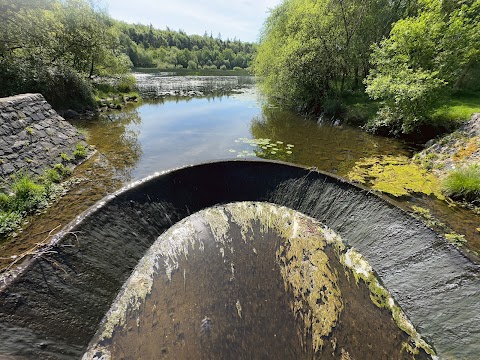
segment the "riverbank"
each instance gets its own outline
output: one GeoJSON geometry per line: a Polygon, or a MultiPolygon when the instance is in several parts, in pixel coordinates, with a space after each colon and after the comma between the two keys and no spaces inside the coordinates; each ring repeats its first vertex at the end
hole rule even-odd
{"type": "Polygon", "coordinates": [[[87,144],[85,135],[61,117],[56,112],[41,94],[24,94],[0,99],[0,166],[0,238],[16,230],[28,215],[46,207],[66,190],[69,185],[60,185],[62,181],[71,174],[74,168],[92,155],[95,149],[87,144]]]}
{"type": "MultiPolygon", "coordinates": [[[[470,119],[473,114],[480,113],[480,92],[457,91],[443,96],[431,110],[428,118],[422,121],[424,129],[428,130],[427,137],[420,134],[402,135],[400,137],[410,140],[424,142],[456,130],[470,119]]],[[[356,91],[350,91],[343,94],[342,98],[323,109],[327,118],[340,118],[343,123],[364,128],[368,131],[373,131],[377,130],[381,135],[390,136],[394,134],[387,128],[381,129],[373,129],[369,124],[373,122],[381,106],[381,102],[370,99],[368,95],[364,92],[356,91]]]]}

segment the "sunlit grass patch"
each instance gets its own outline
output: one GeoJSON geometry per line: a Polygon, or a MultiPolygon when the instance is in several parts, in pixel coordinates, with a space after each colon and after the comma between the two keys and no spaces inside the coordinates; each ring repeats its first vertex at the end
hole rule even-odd
{"type": "Polygon", "coordinates": [[[447,121],[461,123],[467,120],[475,113],[480,112],[480,92],[457,92],[449,95],[440,101],[440,105],[433,111],[432,118],[433,120],[441,122],[447,121]]]}
{"type": "Polygon", "coordinates": [[[473,164],[469,166],[461,169],[452,171],[446,178],[443,183],[443,190],[446,195],[454,199],[466,200],[472,202],[480,200],[480,164],[473,164]]]}

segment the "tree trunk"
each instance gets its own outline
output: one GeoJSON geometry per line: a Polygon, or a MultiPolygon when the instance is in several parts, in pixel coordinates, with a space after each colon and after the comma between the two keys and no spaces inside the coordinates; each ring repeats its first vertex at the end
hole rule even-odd
{"type": "Polygon", "coordinates": [[[89,77],[90,80],[93,76],[94,70],[94,57],[92,54],[91,63],[89,77]]]}

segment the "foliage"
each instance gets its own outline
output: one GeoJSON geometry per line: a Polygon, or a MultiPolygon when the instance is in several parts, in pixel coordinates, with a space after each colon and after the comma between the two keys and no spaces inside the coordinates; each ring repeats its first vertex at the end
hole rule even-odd
{"type": "Polygon", "coordinates": [[[369,68],[370,45],[389,33],[390,26],[405,10],[404,2],[393,2],[386,0],[353,1],[325,0],[321,1],[309,0],[287,0],[273,10],[265,24],[253,68],[267,94],[271,97],[280,99],[282,103],[292,107],[300,104],[305,108],[317,110],[322,107],[325,98],[339,99],[347,87],[360,88],[362,78],[369,68]]]}
{"type": "Polygon", "coordinates": [[[370,125],[370,129],[376,130],[386,127],[395,134],[408,134],[421,130],[423,125],[436,126],[432,119],[432,113],[442,93],[466,87],[469,75],[478,73],[478,57],[480,50],[480,1],[453,1],[446,3],[436,0],[418,0],[418,15],[403,18],[395,23],[388,38],[375,46],[371,58],[373,67],[365,80],[367,93],[374,99],[383,101],[384,105],[370,125]]]}
{"type": "Polygon", "coordinates": [[[90,108],[94,106],[91,84],[86,79],[98,75],[120,73],[128,71],[131,64],[127,56],[122,55],[117,33],[105,11],[95,7],[86,0],[36,0],[30,1],[24,0],[14,1],[0,0],[0,20],[2,24],[0,28],[0,96],[8,96],[24,92],[41,92],[53,106],[65,108],[73,107],[80,108],[90,108]]]}
{"type": "Polygon", "coordinates": [[[73,154],[74,159],[82,159],[86,158],[88,153],[88,147],[80,143],[78,144],[77,144],[73,154]]]}
{"type": "Polygon", "coordinates": [[[347,176],[350,180],[369,185],[374,189],[397,197],[404,196],[414,193],[423,193],[427,195],[434,195],[441,199],[443,199],[439,189],[440,185],[438,180],[434,175],[405,157],[384,156],[378,157],[368,158],[358,162],[347,176]]]}
{"type": "Polygon", "coordinates": [[[354,124],[363,125],[370,120],[374,118],[379,109],[379,102],[371,100],[365,92],[356,91],[354,92],[348,92],[343,95],[342,104],[346,109],[343,117],[347,123],[354,124]]]}
{"type": "Polygon", "coordinates": [[[206,33],[202,36],[198,35],[188,35],[182,31],[164,30],[156,29],[151,25],[131,24],[115,21],[114,26],[118,33],[123,52],[127,55],[135,67],[149,68],[154,67],[162,68],[219,69],[222,65],[225,69],[244,68],[249,67],[255,53],[255,45],[235,39],[223,40],[219,37],[215,38],[206,33]]]}
{"type": "Polygon", "coordinates": [[[478,202],[480,198],[480,164],[473,164],[468,167],[452,171],[443,182],[443,190],[446,195],[455,199],[460,199],[472,202],[478,202]]]}
{"type": "Polygon", "coordinates": [[[462,246],[466,244],[467,242],[467,241],[464,235],[459,234],[455,233],[447,233],[446,235],[445,233],[445,238],[450,242],[457,246],[462,246]]]}
{"type": "Polygon", "coordinates": [[[21,223],[26,216],[34,212],[47,206],[49,202],[55,197],[54,187],[53,183],[58,183],[72,172],[62,164],[56,164],[53,168],[46,170],[42,176],[38,177],[33,177],[24,173],[20,173],[13,176],[13,181],[10,194],[0,193],[0,237],[15,230],[21,223]]]}

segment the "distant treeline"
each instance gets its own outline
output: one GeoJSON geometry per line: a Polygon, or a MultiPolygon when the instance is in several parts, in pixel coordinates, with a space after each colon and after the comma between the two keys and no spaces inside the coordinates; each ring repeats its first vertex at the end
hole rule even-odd
{"type": "Polygon", "coordinates": [[[163,30],[155,29],[152,25],[128,24],[121,22],[115,22],[114,26],[121,32],[119,38],[122,49],[129,57],[135,67],[152,67],[167,68],[178,67],[194,69],[203,68],[217,68],[221,69],[248,68],[253,59],[255,50],[255,45],[251,43],[246,43],[236,39],[222,40],[220,34],[214,38],[211,34],[197,35],[188,35],[183,31],[163,30]]]}
{"type": "Polygon", "coordinates": [[[248,67],[254,55],[255,45],[235,40],[222,40],[220,34],[216,38],[208,35],[188,35],[182,31],[158,30],[146,25],[131,25],[112,19],[105,10],[96,7],[89,0],[0,0],[0,96],[8,96],[20,93],[33,92],[41,92],[54,107],[86,108],[95,106],[91,79],[97,76],[120,76],[122,87],[127,88],[134,84],[128,74],[132,67],[153,67],[212,68],[231,69],[248,67]]]}

